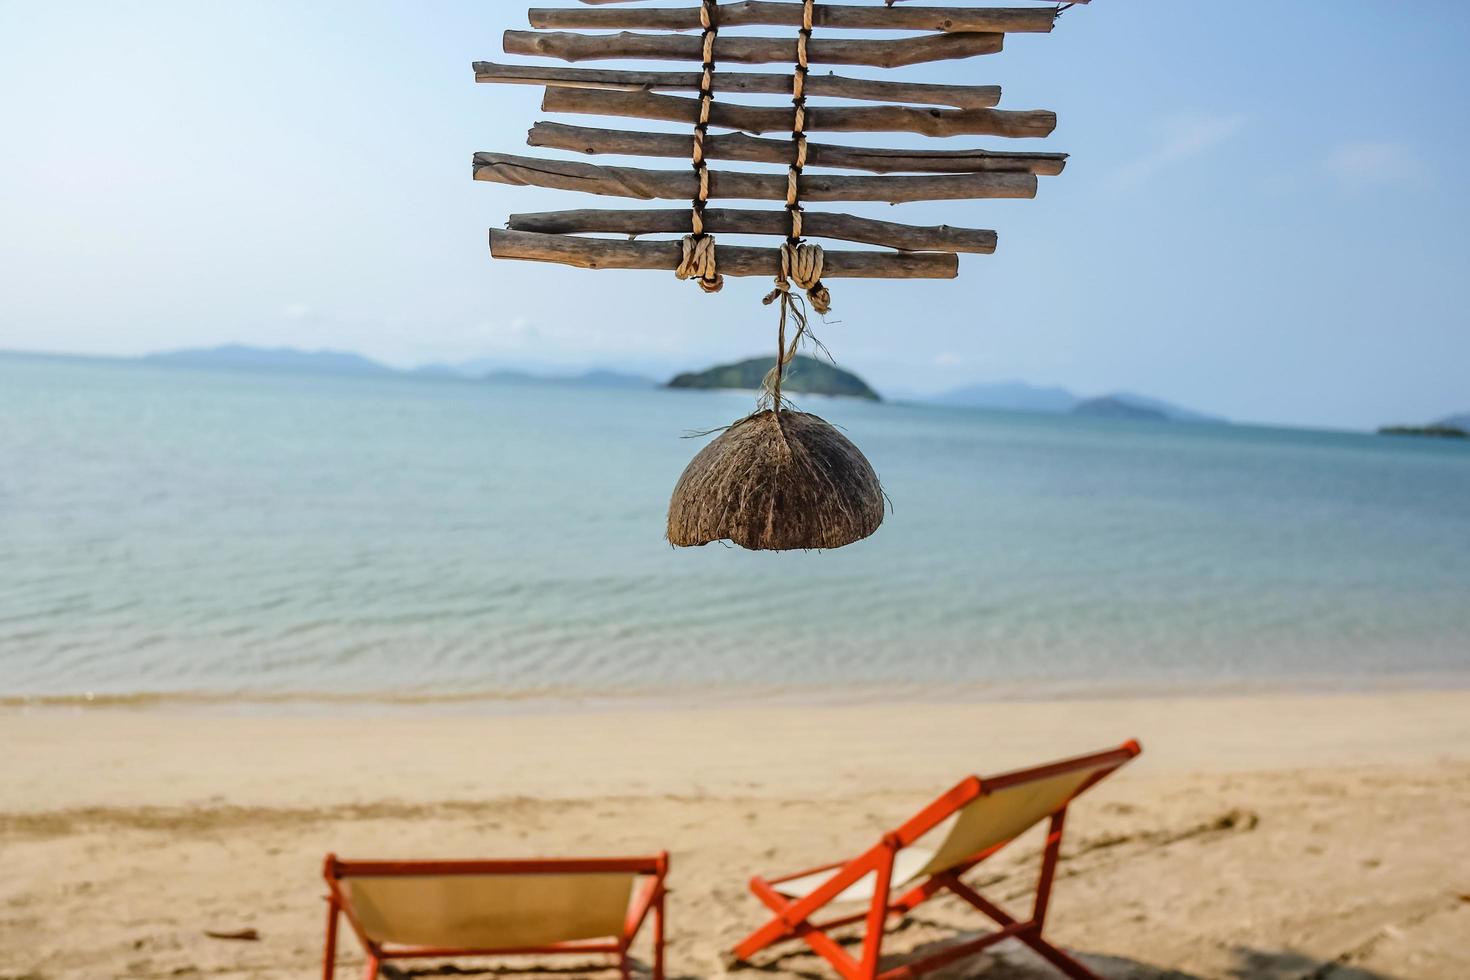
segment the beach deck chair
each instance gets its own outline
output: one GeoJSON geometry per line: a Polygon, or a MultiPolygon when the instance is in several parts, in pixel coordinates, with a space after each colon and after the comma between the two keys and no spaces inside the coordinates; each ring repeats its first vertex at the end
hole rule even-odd
{"type": "Polygon", "coordinates": [[[334,978],[338,921],[344,917],[366,951],[368,980],[378,977],[383,963],[390,960],[533,954],[612,954],[624,980],[631,976],[629,950],[647,917],[653,917],[653,979],[663,980],[665,880],[670,865],[667,853],[651,857],[489,861],[345,861],[328,854],[324,869],[329,907],[323,969],[324,980],[334,978]]]}
{"type": "Polygon", "coordinates": [[[847,980],[894,980],[922,975],[1011,938],[1020,940],[1070,978],[1096,978],[1085,966],[1041,937],[1070,802],[1141,752],[1136,740],[1112,750],[991,777],[965,779],[857,858],[768,880],[756,875],[749,883],[752,891],[775,915],[733,949],[736,966],[777,943],[801,939],[847,980]],[[879,968],[886,922],[890,916],[903,916],[944,891],[954,895],[994,920],[1001,928],[976,939],[956,944],[882,973],[879,968]],[[993,903],[962,881],[961,876],[1041,821],[1049,821],[1032,911],[1024,922],[993,903]],[[865,922],[860,959],[851,954],[828,933],[830,929],[865,922]],[[866,903],[867,909],[817,922],[812,918],[831,904],[866,903]]]}

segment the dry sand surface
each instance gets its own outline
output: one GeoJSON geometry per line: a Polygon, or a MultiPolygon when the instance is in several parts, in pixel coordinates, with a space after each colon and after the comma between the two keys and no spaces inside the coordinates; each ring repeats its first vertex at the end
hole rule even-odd
{"type": "MultiPolygon", "coordinates": [[[[1075,806],[1048,933],[1105,977],[1470,978],[1470,692],[1006,703],[571,711],[505,716],[389,711],[329,715],[37,710],[0,715],[0,978],[303,977],[317,975],[323,912],[318,868],[328,849],[347,857],[504,856],[646,853],[667,847],[673,854],[669,964],[672,977],[720,976],[719,954],[762,919],[743,883],[752,871],[780,872],[854,854],[958,779],[1141,738],[1145,755],[1075,806]],[[205,930],[257,930],[258,941],[211,940],[205,930]]],[[[966,908],[942,899],[896,930],[888,947],[896,955],[983,928],[966,908]]],[[[1020,905],[1032,882],[1036,841],[1028,837],[973,874],[986,895],[1020,905]]],[[[1006,945],[936,976],[1004,979],[1052,976],[1027,950],[1006,945]]],[[[832,977],[817,958],[796,951],[762,958],[750,978],[832,977]]],[[[339,976],[356,976],[361,959],[348,941],[339,976]]],[[[555,975],[616,976],[586,964],[555,975]]]]}

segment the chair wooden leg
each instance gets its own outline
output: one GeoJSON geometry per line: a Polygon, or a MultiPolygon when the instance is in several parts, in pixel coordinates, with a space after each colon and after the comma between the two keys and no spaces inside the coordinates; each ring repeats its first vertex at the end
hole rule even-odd
{"type": "Polygon", "coordinates": [[[877,977],[889,905],[889,895],[894,852],[890,851],[884,860],[880,862],[875,872],[876,878],[871,906],[866,920],[861,972],[865,980],[873,980],[877,977]]]}
{"type": "Polygon", "coordinates": [[[381,968],[381,962],[376,955],[369,954],[366,967],[365,974],[366,980],[378,980],[381,968]]]}
{"type": "Polygon", "coordinates": [[[335,972],[336,949],[339,918],[339,910],[335,903],[328,901],[328,912],[323,963],[323,980],[334,980],[335,972]]]}
{"type": "Polygon", "coordinates": [[[666,914],[664,894],[661,889],[654,905],[653,941],[654,945],[653,956],[653,980],[664,980],[664,953],[666,922],[665,918],[666,914]]]}
{"type": "Polygon", "coordinates": [[[1066,809],[1065,806],[1052,816],[1048,831],[1033,910],[1032,921],[1036,924],[1038,935],[1044,924],[1065,827],[1066,809]]]}

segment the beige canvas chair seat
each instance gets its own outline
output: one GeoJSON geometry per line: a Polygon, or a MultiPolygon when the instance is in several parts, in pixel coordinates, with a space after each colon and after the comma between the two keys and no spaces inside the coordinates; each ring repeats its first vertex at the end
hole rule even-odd
{"type": "Polygon", "coordinates": [[[358,878],[344,881],[344,890],[365,933],[377,943],[411,947],[518,948],[619,937],[623,932],[636,876],[624,873],[593,874],[524,876],[508,875],[358,878]]]}
{"type": "Polygon", "coordinates": [[[329,914],[323,976],[327,980],[334,976],[338,920],[344,917],[368,954],[368,980],[377,977],[384,960],[518,954],[614,954],[624,979],[631,976],[629,950],[646,919],[653,919],[653,978],[663,977],[663,934],[667,853],[645,858],[554,859],[514,861],[342,861],[329,854],[324,872],[328,887],[329,914]]]}

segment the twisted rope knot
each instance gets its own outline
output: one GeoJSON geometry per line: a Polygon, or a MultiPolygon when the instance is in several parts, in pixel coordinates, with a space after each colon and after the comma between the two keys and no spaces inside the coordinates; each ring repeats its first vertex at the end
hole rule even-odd
{"type": "Polygon", "coordinates": [[[788,243],[781,246],[781,275],[777,283],[788,279],[806,292],[813,309],[820,315],[825,315],[831,311],[831,296],[822,281],[824,266],[824,253],[821,246],[811,243],[788,243]]]}
{"type": "Polygon", "coordinates": [[[680,280],[695,279],[701,288],[707,293],[715,293],[720,291],[724,284],[724,277],[718,273],[716,259],[716,244],[713,236],[706,234],[690,234],[681,240],[682,254],[681,260],[676,270],[676,277],[680,280]]]}

